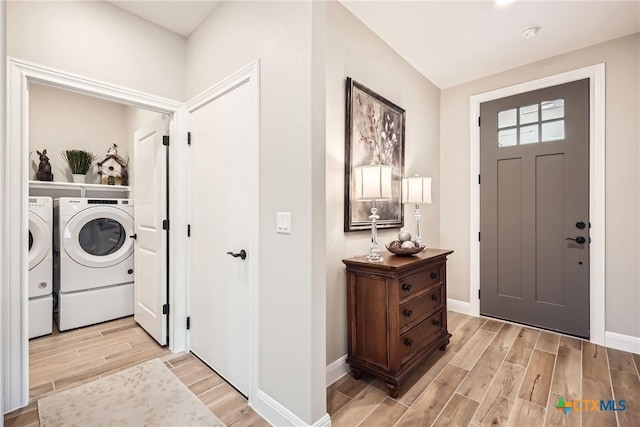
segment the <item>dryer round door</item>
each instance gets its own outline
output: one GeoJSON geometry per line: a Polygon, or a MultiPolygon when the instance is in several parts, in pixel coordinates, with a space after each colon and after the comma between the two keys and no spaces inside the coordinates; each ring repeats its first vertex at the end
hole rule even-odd
{"type": "Polygon", "coordinates": [[[76,262],[87,267],[101,268],[114,266],[128,258],[133,253],[133,243],[129,236],[133,234],[134,223],[133,217],[121,209],[105,206],[81,210],[69,220],[63,232],[62,239],[62,245],[68,256],[76,262]]]}
{"type": "Polygon", "coordinates": [[[29,214],[29,231],[28,242],[29,246],[28,257],[29,270],[31,270],[42,262],[46,256],[50,248],[52,238],[51,231],[42,218],[31,212],[29,214]]]}

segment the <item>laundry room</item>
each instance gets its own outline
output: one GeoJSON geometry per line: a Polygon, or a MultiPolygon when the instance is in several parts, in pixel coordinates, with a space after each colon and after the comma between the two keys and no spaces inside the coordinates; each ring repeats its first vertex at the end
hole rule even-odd
{"type": "Polygon", "coordinates": [[[29,89],[29,278],[29,338],[57,333],[123,317],[133,315],[135,274],[133,249],[135,193],[134,138],[136,131],[154,122],[169,122],[163,114],[61,88],[31,82],[29,89]]]}

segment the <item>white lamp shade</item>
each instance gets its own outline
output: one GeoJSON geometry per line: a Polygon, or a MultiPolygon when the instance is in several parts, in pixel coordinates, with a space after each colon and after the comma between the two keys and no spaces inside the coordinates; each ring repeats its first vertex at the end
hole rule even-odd
{"type": "Polygon", "coordinates": [[[385,200],[393,198],[391,189],[392,183],[392,166],[388,165],[369,165],[367,166],[359,166],[354,169],[355,179],[355,196],[356,200],[364,201],[371,200],[385,200]]]}
{"type": "Polygon", "coordinates": [[[416,177],[402,178],[402,199],[403,203],[432,203],[431,192],[431,187],[432,177],[416,177]]]}

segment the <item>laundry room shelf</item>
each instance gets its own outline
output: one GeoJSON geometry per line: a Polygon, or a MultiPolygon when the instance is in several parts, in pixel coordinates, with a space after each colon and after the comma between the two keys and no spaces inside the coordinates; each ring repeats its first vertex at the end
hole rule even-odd
{"type": "Polygon", "coordinates": [[[54,198],[63,196],[78,197],[100,197],[101,193],[109,197],[106,198],[128,198],[131,190],[129,186],[95,184],[64,182],[36,181],[29,181],[29,194],[32,196],[49,196],[54,198]]]}

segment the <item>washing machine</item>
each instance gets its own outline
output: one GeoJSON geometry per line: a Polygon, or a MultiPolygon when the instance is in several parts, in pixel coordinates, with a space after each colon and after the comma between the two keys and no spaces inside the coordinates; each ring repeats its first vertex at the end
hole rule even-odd
{"type": "Polygon", "coordinates": [[[54,251],[55,255],[54,270],[54,296],[56,300],[55,316],[59,329],[63,331],[115,319],[133,314],[134,306],[134,242],[132,237],[134,233],[133,200],[125,199],[59,198],[54,201],[54,251]]]}
{"type": "Polygon", "coordinates": [[[53,234],[53,202],[51,197],[29,197],[29,206],[28,262],[29,270],[28,274],[29,320],[29,338],[50,334],[52,330],[53,314],[53,252],[52,248],[53,234]]]}

